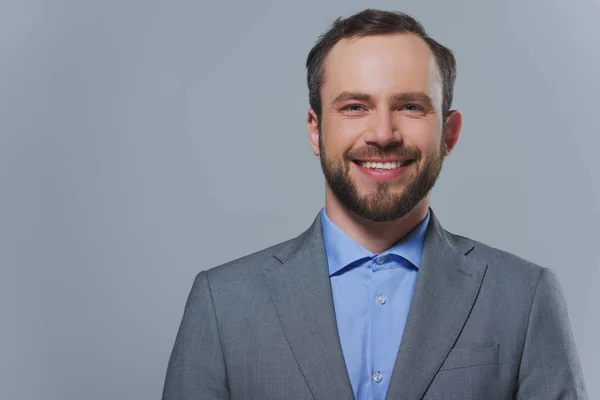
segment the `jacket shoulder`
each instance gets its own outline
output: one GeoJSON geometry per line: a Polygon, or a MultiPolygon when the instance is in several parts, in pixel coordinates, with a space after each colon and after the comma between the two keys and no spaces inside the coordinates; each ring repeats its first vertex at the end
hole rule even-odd
{"type": "Polygon", "coordinates": [[[456,241],[465,243],[470,241],[472,249],[466,256],[478,262],[487,264],[487,270],[486,275],[492,278],[497,279],[506,284],[512,283],[518,286],[526,285],[530,291],[533,291],[544,271],[552,273],[550,269],[510,252],[467,237],[454,234],[448,232],[451,237],[456,241]]]}
{"type": "Polygon", "coordinates": [[[206,273],[208,278],[211,283],[215,283],[223,281],[232,283],[241,280],[247,282],[257,277],[262,278],[264,270],[270,267],[282,263],[274,256],[277,254],[286,253],[297,246],[298,236],[272,245],[262,249],[224,263],[213,267],[199,273],[206,273]]]}

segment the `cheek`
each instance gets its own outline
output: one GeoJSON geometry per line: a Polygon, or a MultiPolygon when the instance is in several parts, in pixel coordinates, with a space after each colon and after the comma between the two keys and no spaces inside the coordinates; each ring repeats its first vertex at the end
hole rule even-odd
{"type": "Polygon", "coordinates": [[[331,130],[335,131],[337,136],[342,140],[346,141],[357,140],[360,136],[365,130],[367,125],[367,118],[358,119],[346,118],[335,118],[335,117],[330,120],[331,130]]]}
{"type": "Polygon", "coordinates": [[[343,153],[355,146],[356,143],[364,129],[360,125],[357,120],[347,120],[332,118],[327,118],[322,121],[321,132],[322,138],[326,151],[331,154],[343,153]]]}
{"type": "Polygon", "coordinates": [[[439,148],[441,137],[440,127],[434,121],[423,119],[414,119],[406,118],[401,121],[400,129],[403,134],[403,140],[407,146],[419,148],[425,158],[433,154],[437,154],[439,148]]]}

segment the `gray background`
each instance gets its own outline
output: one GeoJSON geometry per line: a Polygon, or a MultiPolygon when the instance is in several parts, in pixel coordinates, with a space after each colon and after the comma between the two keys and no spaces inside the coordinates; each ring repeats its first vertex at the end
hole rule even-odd
{"type": "MultiPolygon", "coordinates": [[[[324,184],[319,164],[310,151],[305,126],[307,103],[304,62],[309,48],[334,19],[363,9],[365,1],[307,1],[265,2],[18,0],[0,2],[0,316],[0,399],[159,399],[166,365],[195,273],[292,237],[306,229],[324,202],[324,184]]],[[[600,398],[598,339],[600,188],[596,155],[600,145],[598,124],[600,1],[370,1],[368,6],[406,11],[421,21],[432,36],[453,49],[459,62],[455,107],[464,113],[464,129],[455,152],[447,160],[433,197],[433,205],[445,228],[514,253],[556,271],[562,283],[591,398],[600,398]]]]}

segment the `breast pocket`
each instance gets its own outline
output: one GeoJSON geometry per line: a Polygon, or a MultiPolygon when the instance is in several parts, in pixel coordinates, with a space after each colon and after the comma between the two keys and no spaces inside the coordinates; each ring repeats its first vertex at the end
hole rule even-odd
{"type": "Polygon", "coordinates": [[[446,359],[442,365],[439,371],[492,364],[499,364],[499,344],[492,344],[490,345],[482,345],[465,347],[453,348],[449,353],[446,359]]]}

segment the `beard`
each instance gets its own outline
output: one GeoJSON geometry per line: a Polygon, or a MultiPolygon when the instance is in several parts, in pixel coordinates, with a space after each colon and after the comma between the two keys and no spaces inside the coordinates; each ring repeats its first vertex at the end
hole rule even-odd
{"type": "Polygon", "coordinates": [[[319,137],[320,161],[327,184],[343,206],[362,218],[376,222],[384,222],[396,220],[408,214],[419,203],[425,198],[434,186],[440,174],[445,156],[445,141],[442,137],[437,157],[423,165],[422,170],[418,170],[423,153],[417,148],[407,148],[401,145],[392,144],[383,148],[373,146],[356,151],[349,150],[341,157],[328,156],[322,141],[322,131],[319,137]],[[351,163],[358,158],[365,157],[378,157],[385,158],[395,156],[413,160],[408,168],[417,167],[416,172],[400,192],[394,192],[393,188],[397,183],[385,181],[376,181],[376,190],[371,193],[361,195],[355,182],[349,174],[351,163]]]}

